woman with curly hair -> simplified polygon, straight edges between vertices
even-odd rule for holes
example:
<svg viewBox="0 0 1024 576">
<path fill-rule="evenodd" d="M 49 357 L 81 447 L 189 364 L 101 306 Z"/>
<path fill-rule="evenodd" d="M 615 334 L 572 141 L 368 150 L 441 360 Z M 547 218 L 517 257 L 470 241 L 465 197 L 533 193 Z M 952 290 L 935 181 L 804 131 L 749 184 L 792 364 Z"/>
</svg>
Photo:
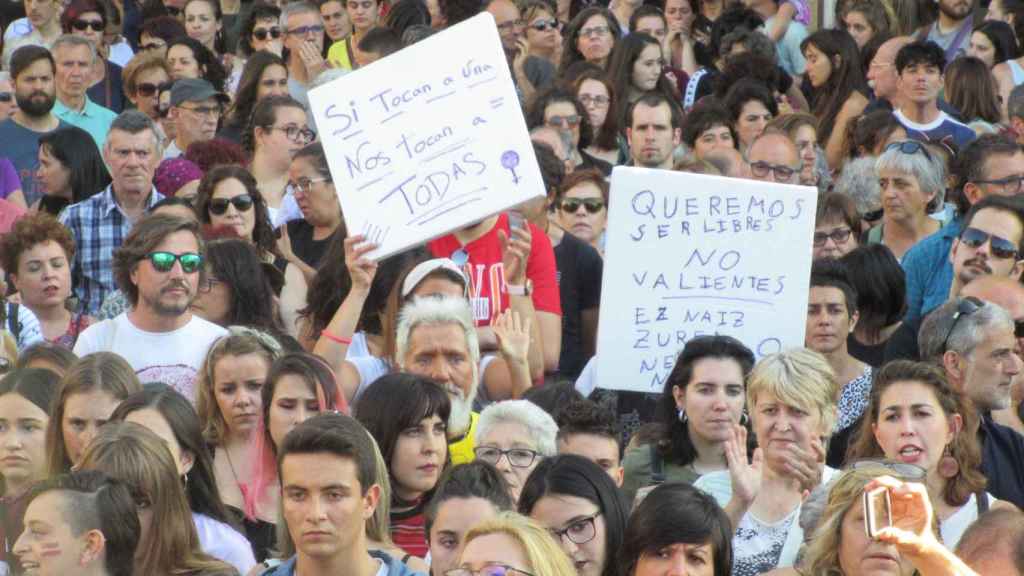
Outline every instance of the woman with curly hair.
<svg viewBox="0 0 1024 576">
<path fill-rule="evenodd" d="M 224 228 L 234 232 L 237 237 L 254 245 L 262 261 L 273 262 L 277 259 L 277 249 L 275 243 L 275 238 L 266 204 L 259 190 L 256 180 L 248 170 L 236 165 L 222 165 L 214 168 L 204 176 L 199 186 L 195 204 L 201 223 L 213 229 Z"/>
</svg>

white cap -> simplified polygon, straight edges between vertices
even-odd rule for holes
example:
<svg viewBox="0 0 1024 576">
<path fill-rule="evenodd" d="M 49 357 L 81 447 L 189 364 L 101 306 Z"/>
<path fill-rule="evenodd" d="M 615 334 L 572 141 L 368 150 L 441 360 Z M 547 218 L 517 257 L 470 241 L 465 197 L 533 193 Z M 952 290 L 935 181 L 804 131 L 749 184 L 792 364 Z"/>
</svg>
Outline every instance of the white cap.
<svg viewBox="0 0 1024 576">
<path fill-rule="evenodd" d="M 402 298 L 408 297 L 423 279 L 435 271 L 441 269 L 448 270 L 460 278 L 464 289 L 468 284 L 468 280 L 465 274 L 454 261 L 448 258 L 439 258 L 426 261 L 419 264 L 412 269 L 406 277 L 402 287 Z"/>
</svg>

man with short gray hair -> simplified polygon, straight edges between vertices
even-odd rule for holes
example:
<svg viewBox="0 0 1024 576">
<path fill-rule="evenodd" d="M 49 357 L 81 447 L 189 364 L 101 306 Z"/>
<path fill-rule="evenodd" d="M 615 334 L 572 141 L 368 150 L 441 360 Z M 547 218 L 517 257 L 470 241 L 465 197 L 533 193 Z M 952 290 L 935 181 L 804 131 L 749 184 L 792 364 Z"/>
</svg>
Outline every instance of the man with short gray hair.
<svg viewBox="0 0 1024 576">
<path fill-rule="evenodd" d="M 110 170 L 112 182 L 106 189 L 83 201 L 65 208 L 60 217 L 61 222 L 69 228 L 75 239 L 77 248 L 72 265 L 72 279 L 76 296 L 80 299 L 82 312 L 96 316 L 104 297 L 115 289 L 112 266 L 113 251 L 120 246 L 135 222 L 150 207 L 163 198 L 153 186 L 153 175 L 162 158 L 162 147 L 156 126 L 148 116 L 136 110 L 122 112 L 113 122 L 102 154 Z"/>
<path fill-rule="evenodd" d="M 944 369 L 951 387 L 964 395 L 979 412 L 978 440 L 982 447 L 982 471 L 989 482 L 986 490 L 998 499 L 1011 501 L 1018 506 L 1024 505 L 1024 436 L 991 420 L 991 411 L 1006 408 L 1011 402 L 1010 393 L 1014 378 L 1021 370 L 1021 361 L 1016 352 L 1015 324 L 1009 313 L 998 305 L 971 297 L 951 299 L 924 318 L 918 337 L 921 358 L 938 364 Z"/>
<path fill-rule="evenodd" d="M 80 127 L 92 136 L 98 148 L 102 149 L 111 125 L 116 116 L 114 112 L 91 101 L 86 93 L 92 82 L 92 71 L 96 56 L 95 48 L 90 41 L 80 36 L 65 35 L 58 38 L 51 49 L 55 64 L 55 74 L 56 100 L 53 110 L 54 115 L 69 124 Z"/>
<path fill-rule="evenodd" d="M 1024 84 L 1019 84 L 1012 89 L 1008 98 L 1007 105 L 1007 113 L 1011 129 L 1015 137 L 1015 141 L 1019 144 L 1024 144 Z"/>
</svg>

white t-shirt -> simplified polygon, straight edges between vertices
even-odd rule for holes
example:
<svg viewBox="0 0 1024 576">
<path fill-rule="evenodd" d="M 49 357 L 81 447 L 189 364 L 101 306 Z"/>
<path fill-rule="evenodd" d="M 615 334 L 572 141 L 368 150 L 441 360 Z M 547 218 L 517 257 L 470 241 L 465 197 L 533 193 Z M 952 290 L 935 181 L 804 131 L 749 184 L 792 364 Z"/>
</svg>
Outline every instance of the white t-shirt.
<svg viewBox="0 0 1024 576">
<path fill-rule="evenodd" d="M 947 548 L 951 550 L 955 548 L 966 530 L 972 523 L 978 519 L 978 504 L 976 494 L 971 494 L 969 500 L 954 513 L 940 523 L 940 531 L 942 542 Z M 986 492 L 985 494 L 990 508 L 996 501 L 996 498 Z"/>
<path fill-rule="evenodd" d="M 135 371 L 142 382 L 162 382 L 172 387 L 194 403 L 194 382 L 208 350 L 215 340 L 228 333 L 224 328 L 195 316 L 184 326 L 174 331 L 157 333 L 143 331 L 134 326 L 125 312 L 114 318 L 94 324 L 81 333 L 73 350 L 80 357 L 93 352 L 107 351 L 116 353 L 125 358 Z"/>
<path fill-rule="evenodd" d="M 256 563 L 251 546 L 247 539 L 232 527 L 203 514 L 193 513 L 193 521 L 196 528 L 201 549 L 210 556 L 230 564 L 236 568 L 244 576 Z"/>
</svg>

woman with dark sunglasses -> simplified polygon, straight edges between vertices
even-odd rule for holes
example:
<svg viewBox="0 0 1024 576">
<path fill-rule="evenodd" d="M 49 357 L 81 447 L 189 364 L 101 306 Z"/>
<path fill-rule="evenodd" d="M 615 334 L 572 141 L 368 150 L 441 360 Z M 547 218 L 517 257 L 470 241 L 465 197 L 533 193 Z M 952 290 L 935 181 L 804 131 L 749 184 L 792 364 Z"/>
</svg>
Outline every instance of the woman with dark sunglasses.
<svg viewBox="0 0 1024 576">
<path fill-rule="evenodd" d="M 97 57 L 93 64 L 93 83 L 87 93 L 91 100 L 117 113 L 124 109 L 124 92 L 122 80 L 122 67 L 108 59 L 110 47 L 106 40 L 106 32 L 109 16 L 106 4 L 93 0 L 76 0 L 65 8 L 61 18 L 61 24 L 65 33 L 85 38 L 91 41 L 97 50 Z"/>
<path fill-rule="evenodd" d="M 945 167 L 943 162 L 922 143 L 915 140 L 906 140 L 889 144 L 876 162 L 880 187 L 883 213 L 880 224 L 868 232 L 867 243 L 882 243 L 889 248 L 899 260 L 920 240 L 938 231 L 943 223 L 931 215 L 942 209 L 945 192 Z"/>
<path fill-rule="evenodd" d="M 195 205 L 202 223 L 214 229 L 224 229 L 233 235 L 255 245 L 262 261 L 273 262 L 278 258 L 274 235 L 266 205 L 261 195 L 256 181 L 249 171 L 237 165 L 221 165 L 208 172 L 200 183 Z"/>
<path fill-rule="evenodd" d="M 609 192 L 609 187 L 601 172 L 595 169 L 583 169 L 574 172 L 566 177 L 559 189 L 554 204 L 557 208 L 556 222 L 562 229 L 589 244 L 603 255 L 604 232 L 607 221 L 607 207 Z"/>
<path fill-rule="evenodd" d="M 557 129 L 568 136 L 572 146 L 569 151 L 570 159 L 576 169 L 585 168 L 596 168 L 606 176 L 610 176 L 612 165 L 587 153 L 585 149 L 590 146 L 593 140 L 593 132 L 587 111 L 572 92 L 565 88 L 554 87 L 538 95 L 529 110 L 526 118 L 528 128 L 532 129 L 544 125 Z"/>
<path fill-rule="evenodd" d="M 526 25 L 525 32 L 525 37 L 528 47 L 529 55 L 550 61 L 552 65 L 557 66 L 558 62 L 559 48 L 562 42 L 561 25 L 554 14 L 550 4 L 541 0 L 531 0 L 522 8 L 522 18 Z"/>
</svg>

